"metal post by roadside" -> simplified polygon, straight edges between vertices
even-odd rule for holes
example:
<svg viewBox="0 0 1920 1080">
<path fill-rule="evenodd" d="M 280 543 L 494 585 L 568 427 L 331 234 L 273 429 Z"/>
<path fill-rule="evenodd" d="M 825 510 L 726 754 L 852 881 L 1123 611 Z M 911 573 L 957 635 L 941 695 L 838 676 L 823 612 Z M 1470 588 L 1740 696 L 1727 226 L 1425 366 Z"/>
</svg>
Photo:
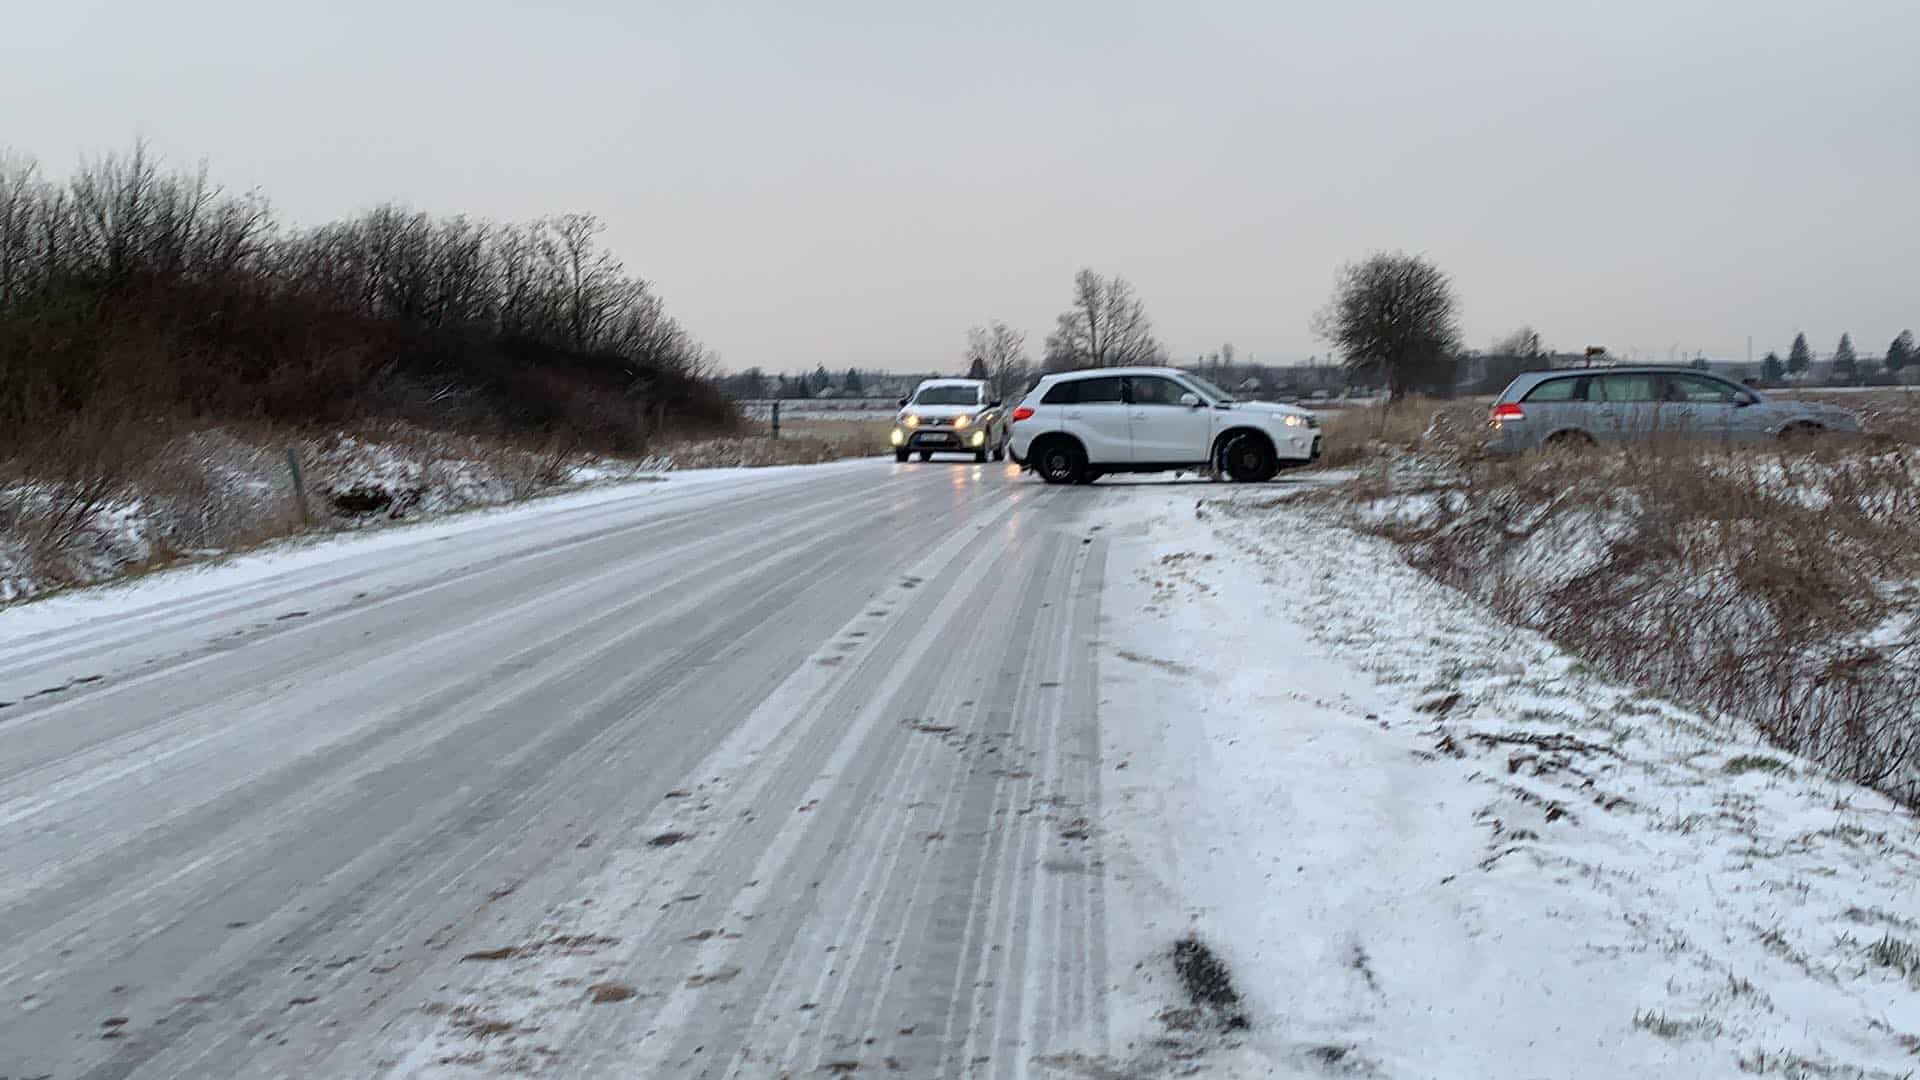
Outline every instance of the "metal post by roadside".
<svg viewBox="0 0 1920 1080">
<path fill-rule="evenodd" d="M 312 524 L 301 467 L 296 449 L 289 446 L 286 450 L 286 458 L 293 486 L 294 494 L 302 525 L 307 527 Z"/>
<path fill-rule="evenodd" d="M 772 404 L 771 417 L 771 438 L 777 440 L 780 436 L 780 415 L 781 403 L 776 399 Z"/>
</svg>

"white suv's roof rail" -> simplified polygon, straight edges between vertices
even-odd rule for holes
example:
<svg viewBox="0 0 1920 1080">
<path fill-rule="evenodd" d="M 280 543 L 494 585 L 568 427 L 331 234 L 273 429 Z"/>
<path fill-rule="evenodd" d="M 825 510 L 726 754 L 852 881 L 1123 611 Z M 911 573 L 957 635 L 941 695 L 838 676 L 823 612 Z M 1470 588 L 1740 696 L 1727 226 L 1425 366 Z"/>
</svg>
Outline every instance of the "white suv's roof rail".
<svg viewBox="0 0 1920 1080">
<path fill-rule="evenodd" d="M 1121 377 L 1137 375 L 1185 375 L 1190 374 L 1177 368 L 1150 366 L 1127 366 L 1129 367 L 1083 368 L 1042 374 L 1041 381 L 1088 377 Z"/>
</svg>

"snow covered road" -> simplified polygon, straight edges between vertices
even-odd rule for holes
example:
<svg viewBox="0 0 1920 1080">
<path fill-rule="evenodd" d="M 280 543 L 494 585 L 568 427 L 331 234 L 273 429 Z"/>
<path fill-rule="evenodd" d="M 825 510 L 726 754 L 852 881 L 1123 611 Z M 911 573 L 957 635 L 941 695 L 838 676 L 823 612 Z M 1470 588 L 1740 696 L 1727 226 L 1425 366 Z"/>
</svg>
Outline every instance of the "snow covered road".
<svg viewBox="0 0 1920 1080">
<path fill-rule="evenodd" d="M 1003 468 L 856 463 L 615 489 L 295 552 L 3 614 L 0 621 L 0 949 L 0 1074 L 67 1077 L 341 1075 L 527 1065 L 605 1075 L 763 1074 L 857 1058 L 913 1062 L 923 1075 L 977 1059 L 1016 1062 L 1015 1047 L 1101 1039 L 1101 903 L 1096 840 L 1072 826 L 1098 804 L 1091 652 L 1103 550 L 1079 525 L 1091 501 L 1011 480 Z"/>
<path fill-rule="evenodd" d="M 1920 921 L 1910 885 L 1920 843 L 1910 814 L 1681 709 L 1604 681 L 1535 636 L 1499 627 L 1469 601 L 1279 497 L 1312 476 L 1249 490 L 1156 481 L 1050 489 L 1001 466 L 863 463 L 688 475 L 290 549 L 0 611 L 0 1080 L 196 1076 L 1021 1077 L 1138 1080 L 1184 1075 L 1449 1077 L 1902 1076 L 1920 1040 L 1920 967 L 1893 969 Z"/>
</svg>

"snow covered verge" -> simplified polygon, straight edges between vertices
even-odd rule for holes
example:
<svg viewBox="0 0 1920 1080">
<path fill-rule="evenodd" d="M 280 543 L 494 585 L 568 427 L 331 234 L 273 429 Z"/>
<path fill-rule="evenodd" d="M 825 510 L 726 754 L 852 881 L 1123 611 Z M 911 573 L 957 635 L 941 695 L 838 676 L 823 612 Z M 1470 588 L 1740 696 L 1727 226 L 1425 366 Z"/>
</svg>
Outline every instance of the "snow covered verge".
<svg viewBox="0 0 1920 1080">
<path fill-rule="evenodd" d="M 1845 777 L 1920 807 L 1920 453 L 1904 448 L 1845 448 L 1836 452 L 1726 455 L 1685 448 L 1658 448 L 1642 452 L 1531 456 L 1517 461 L 1475 462 L 1428 454 L 1389 456 L 1318 500 L 1340 519 L 1394 540 L 1412 565 L 1479 598 L 1505 619 L 1537 629 L 1604 670 L 1670 696 L 1748 719 L 1776 744 Z"/>
<path fill-rule="evenodd" d="M 1123 979 L 1113 992 L 1115 1048 L 1109 1060 L 1046 1061 L 1058 1076 L 1686 1077 L 1903 1077 L 1920 1068 L 1919 829 L 1905 808 L 1768 744 L 1758 731 L 1615 681 L 1482 603 L 1406 565 L 1391 542 L 1338 527 L 1323 507 L 1262 491 L 1196 500 L 1196 488 L 1168 484 L 1108 505 L 1097 532 L 1111 543 L 1100 656 L 1109 956 Z M 1191 1008 L 1180 989 L 1172 943 L 1192 935 L 1222 961 L 1245 1027 Z"/>
<path fill-rule="evenodd" d="M 208 428 L 171 435 L 150 448 L 74 462 L 63 476 L 0 474 L 0 604 L 28 599 L 65 587 L 94 584 L 161 565 L 218 555 L 305 530 L 345 530 L 522 500 L 545 492 L 597 481 L 643 477 L 670 467 L 671 462 L 596 459 L 557 450 L 533 449 L 385 424 L 327 436 L 292 436 L 233 428 Z M 290 452 L 299 465 L 305 498 L 304 516 L 295 488 Z"/>
<path fill-rule="evenodd" d="M 67 588 L 101 583 L 161 566 L 222 555 L 296 533 L 352 530 L 509 503 L 592 484 L 655 478 L 670 472 L 820 463 L 872 455 L 885 447 L 885 428 L 835 421 L 801 428 L 777 441 L 756 435 L 672 443 L 643 459 L 610 458 L 385 423 L 327 435 L 292 435 L 283 430 L 215 427 L 166 435 L 149 446 L 107 448 L 84 460 L 64 462 L 63 476 L 29 475 L 0 461 L 0 606 Z M 296 494 L 289 450 L 297 460 L 304 489 L 305 515 Z"/>
</svg>

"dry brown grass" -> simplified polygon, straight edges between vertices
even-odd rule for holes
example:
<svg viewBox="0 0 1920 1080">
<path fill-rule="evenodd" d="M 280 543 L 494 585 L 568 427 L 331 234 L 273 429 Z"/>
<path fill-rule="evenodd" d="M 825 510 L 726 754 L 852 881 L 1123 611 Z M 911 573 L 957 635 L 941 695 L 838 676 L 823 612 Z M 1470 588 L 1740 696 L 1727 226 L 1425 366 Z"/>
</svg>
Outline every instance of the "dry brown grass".
<svg viewBox="0 0 1920 1080">
<path fill-rule="evenodd" d="M 137 574 L 188 558 L 243 550 L 314 527 L 330 529 L 522 500 L 566 484 L 589 459 L 568 441 L 477 437 L 423 429 L 395 422 L 367 422 L 319 435 L 263 421 L 206 425 L 185 420 L 116 418 L 96 412 L 51 429 L 30 450 L 0 457 L 0 603 Z M 304 476 L 307 499 L 304 516 L 295 497 L 286 453 L 296 451 Z"/>
<path fill-rule="evenodd" d="M 1348 467 L 1388 454 L 1424 451 L 1471 452 L 1484 429 L 1485 406 L 1479 403 L 1418 398 L 1408 398 L 1391 404 L 1348 409 L 1323 421 L 1324 453 L 1322 464 L 1329 467 Z"/>
<path fill-rule="evenodd" d="M 1777 744 L 1855 781 L 1875 785 L 1911 803 L 1920 799 L 1920 453 L 1857 442 L 1767 453 L 1723 453 L 1683 444 L 1490 460 L 1432 454 L 1405 454 L 1373 461 L 1343 496 L 1360 523 L 1400 543 L 1413 564 L 1480 597 L 1508 618 L 1546 632 L 1578 655 L 1658 691 L 1752 720 Z"/>
</svg>

